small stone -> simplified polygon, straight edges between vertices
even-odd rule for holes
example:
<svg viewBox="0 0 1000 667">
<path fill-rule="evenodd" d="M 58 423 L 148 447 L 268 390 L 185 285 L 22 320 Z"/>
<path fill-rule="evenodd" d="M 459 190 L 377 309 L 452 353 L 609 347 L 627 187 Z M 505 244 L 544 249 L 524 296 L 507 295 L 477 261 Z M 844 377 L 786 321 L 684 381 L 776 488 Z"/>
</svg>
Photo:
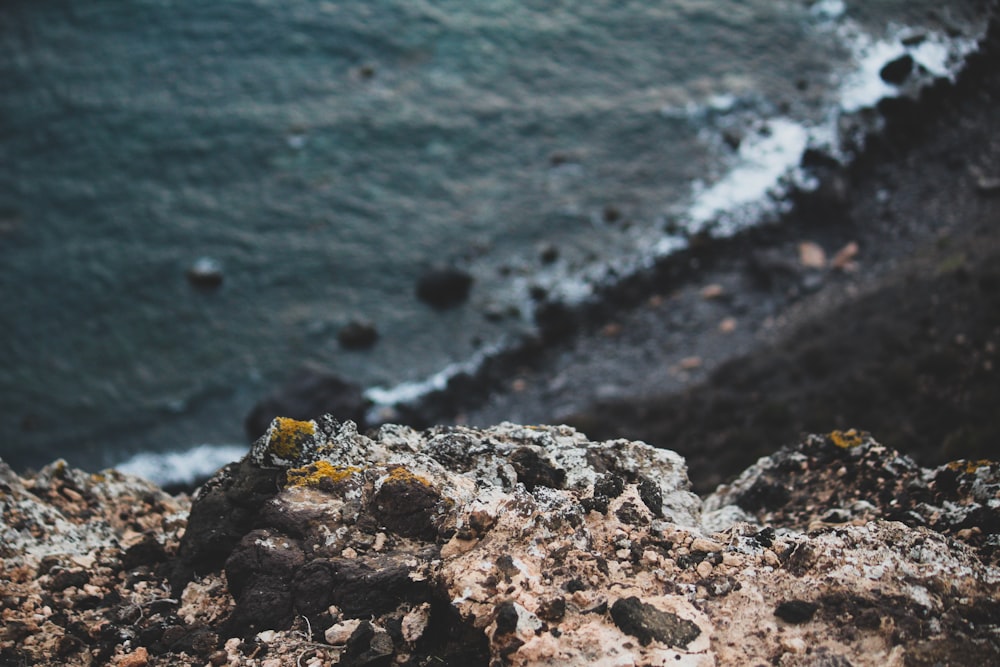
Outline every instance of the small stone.
<svg viewBox="0 0 1000 667">
<path fill-rule="evenodd" d="M 980 173 L 975 174 L 976 180 L 976 188 L 978 192 L 984 195 L 991 195 L 1000 193 L 1000 176 L 990 176 Z"/>
<path fill-rule="evenodd" d="M 818 605 L 804 600 L 788 600 L 779 604 L 775 610 L 775 616 L 791 624 L 800 624 L 810 621 L 818 608 Z"/>
<path fill-rule="evenodd" d="M 826 265 L 826 258 L 825 251 L 816 243 L 807 241 L 799 243 L 799 260 L 801 265 L 806 268 L 823 269 Z"/>
<path fill-rule="evenodd" d="M 720 298 L 725 294 L 725 290 L 721 284 L 711 284 L 704 287 L 700 290 L 700 294 L 703 299 L 710 300 Z"/>
<path fill-rule="evenodd" d="M 116 663 L 118 667 L 145 667 L 148 663 L 149 657 L 147 649 L 144 647 L 139 647 L 134 651 L 121 657 Z"/>
<path fill-rule="evenodd" d="M 663 611 L 632 596 L 633 597 L 619 599 L 612 605 L 611 616 L 617 627 L 627 634 L 635 636 L 643 646 L 647 646 L 654 640 L 671 646 L 683 648 L 700 635 L 701 631 L 696 624 L 675 614 Z"/>
<path fill-rule="evenodd" d="M 908 78 L 912 71 L 914 66 L 914 59 L 908 54 L 904 54 L 883 66 L 879 73 L 882 80 L 889 84 L 900 85 Z"/>
<path fill-rule="evenodd" d="M 216 289 L 222 285 L 223 281 L 223 273 L 221 265 L 217 260 L 207 257 L 201 257 L 191 264 L 185 272 L 186 278 L 191 285 L 197 288 L 209 290 Z"/>
<path fill-rule="evenodd" d="M 416 288 L 417 298 L 438 309 L 450 308 L 458 305 L 467 299 L 474 279 L 468 272 L 455 268 L 439 268 L 427 271 L 419 279 Z"/>
<path fill-rule="evenodd" d="M 540 248 L 539 255 L 540 259 L 543 264 L 552 264 L 558 259 L 559 255 L 558 247 L 553 244 L 545 244 Z"/>
<path fill-rule="evenodd" d="M 622 332 L 623 328 L 620 324 L 616 323 L 610 323 L 601 328 L 601 335 L 607 338 L 614 338 L 619 336 Z"/>
<path fill-rule="evenodd" d="M 678 363 L 678 365 L 681 370 L 693 370 L 699 368 L 702 364 L 702 357 L 694 356 L 682 358 Z"/>
<path fill-rule="evenodd" d="M 807 646 L 805 641 L 800 637 L 786 637 L 781 640 L 782 647 L 786 652 L 799 655 L 806 653 Z"/>
<path fill-rule="evenodd" d="M 731 317 L 724 318 L 719 324 L 718 327 L 719 332 L 725 334 L 733 333 L 736 330 L 737 324 L 736 318 Z"/>
<path fill-rule="evenodd" d="M 358 619 L 350 619 L 334 624 L 324 632 L 324 638 L 327 643 L 336 646 L 345 645 L 362 621 Z"/>
<path fill-rule="evenodd" d="M 276 639 L 277 633 L 273 630 L 267 630 L 260 632 L 256 635 L 256 639 L 261 642 L 266 644 L 270 644 Z"/>
<path fill-rule="evenodd" d="M 209 658 L 209 663 L 216 667 L 220 667 L 227 664 L 228 660 L 228 653 L 224 650 L 218 650 L 213 652 Z"/>
<path fill-rule="evenodd" d="M 854 259 L 859 251 L 859 246 L 856 242 L 852 241 L 848 243 L 836 253 L 830 262 L 830 267 L 849 272 L 857 269 L 857 265 Z"/>
<path fill-rule="evenodd" d="M 377 329 L 373 323 L 364 319 L 353 319 L 338 331 L 338 341 L 343 348 L 350 349 L 362 349 L 371 347 L 377 340 L 379 336 Z"/>
<path fill-rule="evenodd" d="M 424 603 L 419 606 L 407 612 L 402 621 L 401 628 L 403 639 L 409 643 L 413 643 L 419 640 L 423 635 L 426 630 L 430 620 L 430 607 L 429 603 Z"/>
</svg>

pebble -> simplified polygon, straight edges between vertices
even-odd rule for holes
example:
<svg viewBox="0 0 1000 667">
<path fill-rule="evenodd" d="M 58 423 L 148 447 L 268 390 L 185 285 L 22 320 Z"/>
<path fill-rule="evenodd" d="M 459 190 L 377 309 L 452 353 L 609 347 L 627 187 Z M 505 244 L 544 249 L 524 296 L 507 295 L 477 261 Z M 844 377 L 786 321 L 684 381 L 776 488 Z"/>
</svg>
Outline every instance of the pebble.
<svg viewBox="0 0 1000 667">
<path fill-rule="evenodd" d="M 325 631 L 324 638 L 327 643 L 333 645 L 344 645 L 361 623 L 362 621 L 358 619 L 349 619 L 333 625 Z"/>
<path fill-rule="evenodd" d="M 711 284 L 704 287 L 699 291 L 702 298 L 707 300 L 716 299 L 722 297 L 725 293 L 723 286 L 719 284 Z"/>
<path fill-rule="evenodd" d="M 860 250 L 859 246 L 855 241 L 850 241 L 835 254 L 830 263 L 831 267 L 844 271 L 853 271 L 857 269 L 857 265 L 854 259 Z"/>
<path fill-rule="evenodd" d="M 822 247 L 813 242 L 801 242 L 798 247 L 800 264 L 804 267 L 819 269 L 825 268 L 826 264 L 826 255 Z"/>
<path fill-rule="evenodd" d="M 217 260 L 207 257 L 201 257 L 193 262 L 188 268 L 185 275 L 188 281 L 192 286 L 203 289 L 215 289 L 221 286 L 223 281 L 223 274 L 221 265 Z"/>
<path fill-rule="evenodd" d="M 371 347 L 377 340 L 379 336 L 376 326 L 371 322 L 364 319 L 358 318 L 352 320 L 339 330 L 337 337 L 341 346 L 347 349 L 362 349 Z"/>
<path fill-rule="evenodd" d="M 118 667 L 145 667 L 148 663 L 149 657 L 147 649 L 144 647 L 139 647 L 134 651 L 121 657 L 117 662 Z"/>
<path fill-rule="evenodd" d="M 683 370 L 692 370 L 702 366 L 702 361 L 701 357 L 695 356 L 689 356 L 691 357 L 686 357 L 680 360 L 678 364 L 679 368 Z"/>
<path fill-rule="evenodd" d="M 734 332 L 737 326 L 737 322 L 735 318 L 727 317 L 722 320 L 718 325 L 718 329 L 721 333 L 728 334 Z"/>
</svg>

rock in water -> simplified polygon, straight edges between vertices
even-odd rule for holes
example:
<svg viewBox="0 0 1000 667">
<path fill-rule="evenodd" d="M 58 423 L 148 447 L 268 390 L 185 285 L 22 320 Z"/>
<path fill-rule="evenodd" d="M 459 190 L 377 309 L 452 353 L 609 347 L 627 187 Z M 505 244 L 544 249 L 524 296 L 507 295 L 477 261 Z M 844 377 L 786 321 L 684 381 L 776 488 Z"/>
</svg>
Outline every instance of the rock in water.
<svg viewBox="0 0 1000 667">
<path fill-rule="evenodd" d="M 373 346 L 379 337 L 378 331 L 374 323 L 364 319 L 352 319 L 337 332 L 338 341 L 342 347 L 349 349 L 364 349 Z"/>
<path fill-rule="evenodd" d="M 473 282 L 473 278 L 468 272 L 454 268 L 440 268 L 430 270 L 423 274 L 417 282 L 416 293 L 419 299 L 436 308 L 442 309 L 456 306 L 464 302 L 467 298 Z"/>
<path fill-rule="evenodd" d="M 914 59 L 909 54 L 905 54 L 885 64 L 880 71 L 880 76 L 884 82 L 899 86 L 906 81 L 914 67 Z"/>
<path fill-rule="evenodd" d="M 960 462 L 929 471 L 856 431 L 814 436 L 761 461 L 703 502 L 689 492 L 685 464 L 675 453 L 624 440 L 593 442 L 569 427 L 501 425 L 485 429 L 454 427 L 422 431 L 388 424 L 368 438 L 350 423 L 327 417 L 312 420 L 276 419 L 243 460 L 222 470 L 196 494 L 186 527 L 176 501 L 135 479 L 90 476 L 64 467 L 24 480 L 1 467 L 3 612 L 0 653 L 6 661 L 46 664 L 124 662 L 146 648 L 146 665 L 227 664 L 467 665 L 996 664 L 1000 655 L 1000 568 L 1000 463 Z M 84 515 L 95 531 L 83 530 Z"/>
<path fill-rule="evenodd" d="M 223 282 L 223 273 L 221 265 L 217 260 L 207 257 L 201 257 L 191 264 L 186 271 L 185 275 L 191 285 L 198 288 L 208 290 L 214 290 L 221 286 Z"/>
</svg>

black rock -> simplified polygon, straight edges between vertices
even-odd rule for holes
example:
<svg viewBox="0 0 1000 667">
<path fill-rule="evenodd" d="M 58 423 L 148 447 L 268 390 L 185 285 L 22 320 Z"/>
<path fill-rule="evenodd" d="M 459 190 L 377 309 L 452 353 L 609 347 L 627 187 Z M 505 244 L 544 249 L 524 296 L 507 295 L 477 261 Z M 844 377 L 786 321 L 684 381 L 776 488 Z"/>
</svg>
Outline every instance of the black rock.
<svg viewBox="0 0 1000 667">
<path fill-rule="evenodd" d="M 207 257 L 203 257 L 198 259 L 189 266 L 185 273 L 188 282 L 193 286 L 202 289 L 210 290 L 220 287 L 223 281 L 223 275 L 221 266 L 216 260 Z"/>
<path fill-rule="evenodd" d="M 129 570 L 141 565 L 153 565 L 165 561 L 167 557 L 166 551 L 153 534 L 145 534 L 139 542 L 129 547 L 125 552 L 122 559 L 122 568 Z"/>
<path fill-rule="evenodd" d="M 912 71 L 914 66 L 914 60 L 908 53 L 902 56 L 889 62 L 880 71 L 880 77 L 887 83 L 894 85 L 900 85 L 908 78 Z"/>
<path fill-rule="evenodd" d="M 495 620 L 496 624 L 496 634 L 512 633 L 516 630 L 518 621 L 518 614 L 515 606 L 512 601 L 505 601 L 497 607 Z"/>
<path fill-rule="evenodd" d="M 416 294 L 419 299 L 436 308 L 442 309 L 452 307 L 464 302 L 467 298 L 473 282 L 473 278 L 468 272 L 454 268 L 439 268 L 429 270 L 421 276 L 417 283 Z"/>
<path fill-rule="evenodd" d="M 617 627 L 627 634 L 635 636 L 644 647 L 654 639 L 670 646 L 683 648 L 700 635 L 700 630 L 694 622 L 664 611 L 633 597 L 619 599 L 611 606 L 611 616 Z"/>
<path fill-rule="evenodd" d="M 377 340 L 379 335 L 375 326 L 372 322 L 365 320 L 355 319 L 346 324 L 338 333 L 338 341 L 342 347 L 350 349 L 361 349 L 371 347 Z"/>
<path fill-rule="evenodd" d="M 249 439 L 254 440 L 264 434 L 274 418 L 279 416 L 300 420 L 307 420 L 325 414 L 331 414 L 341 421 L 350 420 L 355 422 L 360 430 L 367 428 L 366 417 L 369 401 L 364 397 L 362 388 L 334 374 L 319 370 L 305 368 L 298 375 L 273 394 L 257 403 L 244 420 L 244 429 Z"/>
<path fill-rule="evenodd" d="M 390 664 L 394 653 L 394 647 L 390 636 L 384 630 L 376 629 L 369 621 L 363 621 L 349 638 L 339 664 L 351 667 L 377 667 Z"/>
<path fill-rule="evenodd" d="M 510 455 L 510 461 L 515 470 L 519 482 L 523 484 L 528 491 L 532 491 L 537 486 L 543 486 L 555 489 L 562 489 L 566 474 L 564 470 L 555 467 L 550 463 L 542 458 L 533 450 L 526 448 L 519 448 Z"/>
<path fill-rule="evenodd" d="M 795 624 L 799 624 L 807 622 L 812 618 L 818 608 L 817 604 L 801 600 L 789 600 L 779 604 L 775 610 L 775 616 L 789 623 Z"/>
</svg>

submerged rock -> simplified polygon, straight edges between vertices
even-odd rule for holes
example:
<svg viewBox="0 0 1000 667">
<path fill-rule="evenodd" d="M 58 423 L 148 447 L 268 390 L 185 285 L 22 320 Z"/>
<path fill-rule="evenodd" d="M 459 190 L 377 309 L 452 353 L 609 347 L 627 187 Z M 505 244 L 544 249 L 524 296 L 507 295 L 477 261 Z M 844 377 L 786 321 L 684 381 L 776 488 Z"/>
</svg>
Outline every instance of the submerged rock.
<svg viewBox="0 0 1000 667">
<path fill-rule="evenodd" d="M 384 426 L 369 438 L 352 424 L 325 417 L 313 420 L 276 419 L 243 460 L 224 468 L 196 494 L 185 526 L 182 499 L 171 499 L 146 483 L 115 474 L 101 479 L 61 467 L 24 480 L 1 467 L 3 616 L 0 651 L 4 660 L 42 664 L 126 662 L 144 648 L 146 664 L 542 665 L 903 664 L 992 664 L 1000 657 L 1000 571 L 995 560 L 1000 527 L 1000 464 L 964 461 L 929 471 L 856 431 L 815 436 L 763 460 L 704 501 L 690 493 L 684 461 L 674 453 L 625 440 L 594 442 L 570 427 L 500 425 L 485 429 Z M 80 532 L 87 515 L 94 533 Z"/>
<path fill-rule="evenodd" d="M 425 272 L 419 279 L 416 286 L 416 293 L 419 299 L 436 308 L 443 309 L 459 305 L 467 299 L 473 282 L 473 277 L 466 271 L 455 268 L 437 268 Z"/>
<path fill-rule="evenodd" d="M 373 346 L 378 339 L 379 335 L 378 331 L 374 323 L 364 319 L 352 319 L 338 331 L 337 338 L 341 346 L 348 349 L 364 349 Z"/>
</svg>

